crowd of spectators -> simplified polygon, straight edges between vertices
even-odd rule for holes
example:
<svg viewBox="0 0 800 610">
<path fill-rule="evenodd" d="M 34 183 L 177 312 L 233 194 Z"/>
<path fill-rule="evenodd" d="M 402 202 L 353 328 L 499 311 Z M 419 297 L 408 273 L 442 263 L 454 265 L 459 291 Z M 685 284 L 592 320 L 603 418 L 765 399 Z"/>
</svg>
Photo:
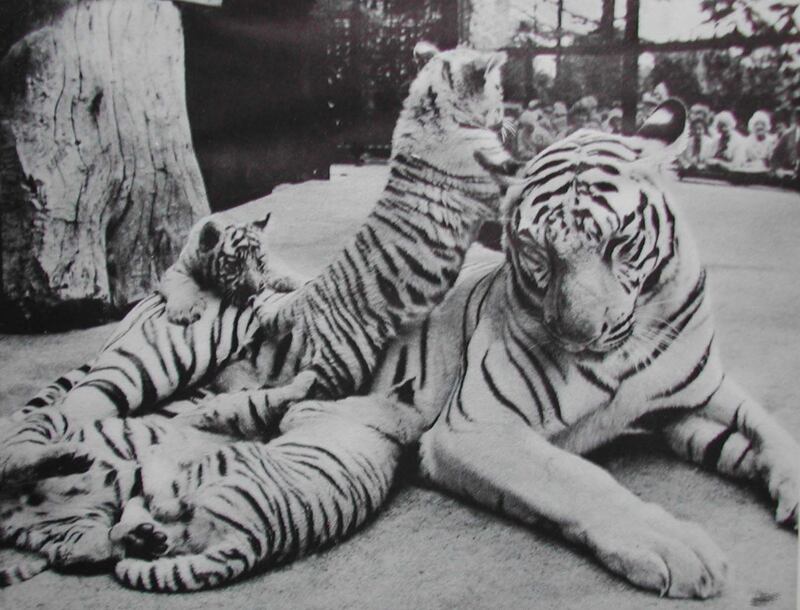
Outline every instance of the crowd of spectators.
<svg viewBox="0 0 800 610">
<path fill-rule="evenodd" d="M 689 135 L 687 147 L 677 159 L 678 168 L 685 171 L 718 173 L 733 172 L 759 173 L 798 177 L 800 170 L 800 106 L 795 107 L 790 125 L 773 123 L 770 113 L 765 110 L 758 110 L 749 117 L 746 123 L 739 123 L 734 113 L 726 110 L 715 113 L 705 104 L 694 104 L 689 111 Z M 569 106 L 560 101 L 545 105 L 539 100 L 531 100 L 523 110 L 511 107 L 507 115 L 507 127 L 504 131 L 506 144 L 520 159 L 530 159 L 552 143 L 581 128 L 591 128 L 619 134 L 622 129 L 622 111 L 618 106 L 600 107 L 595 96 L 585 96 Z M 666 87 L 662 84 L 643 95 L 637 108 L 637 122 L 641 124 L 660 103 L 670 96 Z"/>
<path fill-rule="evenodd" d="M 686 149 L 678 158 L 678 168 L 689 170 L 726 172 L 771 173 L 778 175 L 797 176 L 800 169 L 800 107 L 795 108 L 790 125 L 774 125 L 770 113 L 760 109 L 750 116 L 745 126 L 739 124 L 735 115 L 729 111 L 723 111 L 715 114 L 704 104 L 695 104 L 689 110 L 689 141 Z"/>
</svg>

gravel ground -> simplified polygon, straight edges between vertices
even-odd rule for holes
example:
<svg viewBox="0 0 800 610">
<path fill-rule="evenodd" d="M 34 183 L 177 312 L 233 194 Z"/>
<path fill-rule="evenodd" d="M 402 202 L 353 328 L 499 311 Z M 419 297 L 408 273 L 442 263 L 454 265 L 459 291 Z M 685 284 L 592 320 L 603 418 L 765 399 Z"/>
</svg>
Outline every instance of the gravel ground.
<svg viewBox="0 0 800 610">
<path fill-rule="evenodd" d="M 329 550 L 218 591 L 166 597 L 123 590 L 109 575 L 80 576 L 45 573 L 26 583 L 0 591 L 0 608 L 258 608 L 553 608 L 622 609 L 700 607 L 700 603 L 667 601 L 635 589 L 607 573 L 583 552 L 541 532 L 530 529 L 412 483 L 402 485 L 382 515 L 351 540 Z M 800 349 L 800 328 L 796 303 L 800 302 L 800 195 L 769 189 L 678 183 L 674 188 L 695 231 L 701 253 L 709 268 L 718 326 L 717 336 L 730 373 L 772 410 L 789 431 L 800 439 Z M 796 608 L 799 553 L 796 536 L 773 525 L 770 506 L 764 493 L 710 474 L 675 460 L 644 437 L 616 445 L 594 457 L 622 483 L 647 500 L 660 503 L 676 515 L 700 522 L 727 554 L 735 572 L 723 597 L 702 603 L 703 609 Z M 342 168 L 343 176 L 331 182 L 310 182 L 283 188 L 263 199 L 230 211 L 237 217 L 273 211 L 274 245 L 281 256 L 309 274 L 330 259 L 367 211 L 383 185 L 385 167 Z M 0 413 L 8 413 L 55 376 L 83 362 L 98 348 L 111 326 L 44 336 L 0 336 Z"/>
</svg>

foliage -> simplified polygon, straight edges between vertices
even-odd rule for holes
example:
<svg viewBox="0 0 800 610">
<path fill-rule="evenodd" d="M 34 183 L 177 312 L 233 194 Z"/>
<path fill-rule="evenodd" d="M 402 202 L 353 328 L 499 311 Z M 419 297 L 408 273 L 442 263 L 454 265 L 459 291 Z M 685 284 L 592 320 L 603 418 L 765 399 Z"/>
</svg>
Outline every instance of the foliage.
<svg viewBox="0 0 800 610">
<path fill-rule="evenodd" d="M 688 104 L 702 102 L 717 110 L 728 109 L 734 111 L 741 121 L 745 121 L 755 110 L 762 109 L 783 113 L 798 104 L 797 93 L 800 89 L 800 60 L 797 45 L 786 45 L 778 49 L 764 48 L 745 54 L 735 50 L 661 54 L 656 57 L 653 69 L 645 83 L 645 87 L 651 87 L 660 82 L 664 82 L 671 93 L 679 97 Z"/>
<path fill-rule="evenodd" d="M 766 33 L 797 34 L 800 30 L 800 7 L 796 0 L 701 0 L 700 9 L 706 14 L 707 22 L 714 23 L 724 33 L 737 32 L 746 36 Z"/>
</svg>

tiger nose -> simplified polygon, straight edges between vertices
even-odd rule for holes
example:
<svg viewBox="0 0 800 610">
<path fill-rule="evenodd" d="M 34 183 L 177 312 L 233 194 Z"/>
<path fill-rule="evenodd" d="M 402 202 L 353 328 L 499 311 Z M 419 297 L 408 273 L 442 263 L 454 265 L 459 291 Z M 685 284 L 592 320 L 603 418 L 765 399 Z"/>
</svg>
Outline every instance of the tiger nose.
<svg viewBox="0 0 800 610">
<path fill-rule="evenodd" d="M 544 325 L 548 332 L 556 338 L 573 345 L 582 347 L 590 344 L 600 338 L 605 329 L 605 325 L 589 318 L 579 317 L 574 318 L 557 314 L 550 312 L 545 312 L 544 319 Z"/>
</svg>

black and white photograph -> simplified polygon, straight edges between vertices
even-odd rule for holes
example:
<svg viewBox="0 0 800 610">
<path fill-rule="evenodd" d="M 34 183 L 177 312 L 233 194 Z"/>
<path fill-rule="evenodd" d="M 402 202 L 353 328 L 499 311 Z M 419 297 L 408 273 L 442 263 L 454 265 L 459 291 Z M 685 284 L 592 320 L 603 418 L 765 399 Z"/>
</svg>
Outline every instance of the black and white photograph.
<svg viewBox="0 0 800 610">
<path fill-rule="evenodd" d="M 526 609 L 625 610 L 690 608 L 794 610 L 800 605 L 800 5 L 797 0 L 23 0 L 0 3 L 0 607 L 12 609 Z"/>
</svg>

